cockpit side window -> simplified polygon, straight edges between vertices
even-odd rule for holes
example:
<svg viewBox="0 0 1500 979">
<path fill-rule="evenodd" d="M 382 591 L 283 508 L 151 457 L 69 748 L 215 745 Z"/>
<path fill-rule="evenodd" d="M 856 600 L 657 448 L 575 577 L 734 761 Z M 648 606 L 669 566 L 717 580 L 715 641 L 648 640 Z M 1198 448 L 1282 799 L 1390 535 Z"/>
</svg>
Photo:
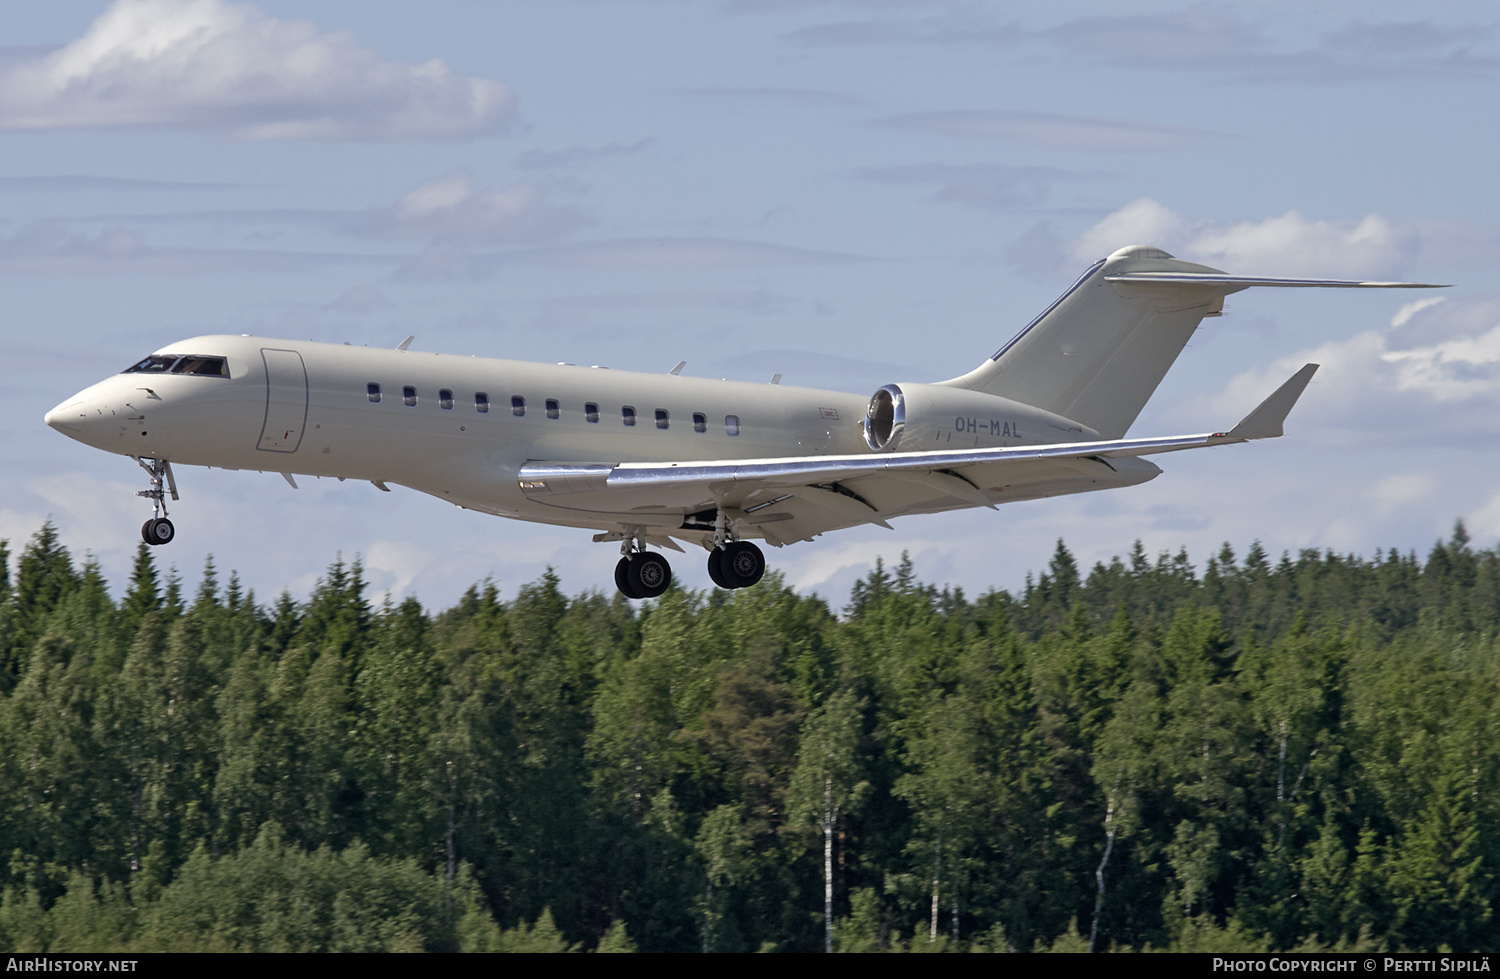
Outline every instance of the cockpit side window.
<svg viewBox="0 0 1500 979">
<path fill-rule="evenodd" d="M 171 369 L 171 373 L 178 374 L 187 374 L 203 376 L 229 376 L 227 362 L 224 357 L 189 355 L 181 358 Z"/>
</svg>

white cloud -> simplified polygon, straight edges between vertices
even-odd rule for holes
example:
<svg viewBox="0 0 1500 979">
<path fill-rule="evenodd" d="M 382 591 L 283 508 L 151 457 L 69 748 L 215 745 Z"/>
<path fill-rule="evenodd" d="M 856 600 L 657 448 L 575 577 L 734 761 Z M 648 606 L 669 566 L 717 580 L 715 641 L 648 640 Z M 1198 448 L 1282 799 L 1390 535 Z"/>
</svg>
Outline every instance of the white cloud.
<svg viewBox="0 0 1500 979">
<path fill-rule="evenodd" d="M 766 267 L 850 262 L 860 260 L 859 256 L 744 240 L 704 237 L 656 237 L 609 239 L 510 253 L 511 260 L 559 267 L 604 269 Z"/>
<path fill-rule="evenodd" d="M 477 187 L 468 171 L 459 170 L 431 180 L 412 190 L 393 206 L 371 213 L 358 222 L 359 228 L 379 234 L 432 241 L 474 243 L 483 242 L 540 244 L 560 240 L 591 221 L 573 208 L 548 203 L 549 186 L 529 180 L 494 192 Z"/>
<path fill-rule="evenodd" d="M 1291 47 L 1237 16 L 1226 4 L 1198 3 L 1186 8 L 1142 15 L 1086 16 L 1043 32 L 1063 48 L 1106 64 L 1142 68 L 1212 72 L 1242 82 L 1346 83 L 1354 80 L 1423 77 L 1476 77 L 1494 72 L 1497 60 L 1482 48 L 1494 29 L 1481 24 L 1450 25 L 1429 21 L 1355 22 L 1325 33 L 1311 44 L 1303 42 L 1306 31 L 1292 31 L 1297 47 Z"/>
<path fill-rule="evenodd" d="M 1228 59 L 1238 59 L 1265 45 L 1265 39 L 1257 29 L 1236 18 L 1231 10 L 1213 4 L 1197 4 L 1165 14 L 1090 16 L 1065 23 L 1047 32 L 1066 49 L 1112 61 L 1153 64 L 1164 67 L 1205 65 Z"/>
<path fill-rule="evenodd" d="M 1186 220 L 1155 200 L 1142 198 L 1123 207 L 1107 216 L 1081 235 L 1074 246 L 1074 258 L 1084 262 L 1092 262 L 1130 244 L 1151 244 L 1162 247 L 1181 238 L 1190 226 Z"/>
<path fill-rule="evenodd" d="M 160 274 L 191 275 L 230 270 L 299 271 L 326 264 L 388 264 L 387 258 L 358 254 L 300 252 L 244 249 L 184 248 L 158 247 L 148 244 L 137 231 L 107 227 L 95 233 L 72 231 L 59 222 L 43 222 L 23 227 L 11 236 L 0 235 L 0 276 L 30 277 L 51 275 Z"/>
<path fill-rule="evenodd" d="M 1481 541 L 1500 536 L 1500 494 L 1495 494 L 1486 503 L 1466 518 L 1466 527 L 1475 538 Z"/>
<path fill-rule="evenodd" d="M 1189 243 L 1192 254 L 1204 256 L 1210 263 L 1218 261 L 1232 269 L 1259 270 L 1370 279 L 1391 276 L 1411 251 L 1415 232 L 1399 228 L 1377 213 L 1354 222 L 1309 220 L 1295 210 L 1258 222 L 1242 222 L 1227 228 L 1207 227 Z"/>
<path fill-rule="evenodd" d="M 29 509 L 0 511 L 0 538 L 9 538 L 16 553 L 44 521 L 36 515 L 40 510 L 59 527 L 60 536 L 78 564 L 85 550 L 118 558 L 134 548 L 139 539 L 136 532 L 143 520 L 151 514 L 150 505 L 136 498 L 134 492 L 144 485 L 144 480 L 133 484 L 114 479 L 100 478 L 96 473 L 75 471 L 31 479 L 23 486 Z"/>
<path fill-rule="evenodd" d="M 1392 319 L 1390 324 L 1393 329 L 1398 329 L 1406 325 L 1417 313 L 1443 302 L 1445 297 L 1433 297 L 1417 300 L 1403 305 Z"/>
<path fill-rule="evenodd" d="M 1372 492 L 1384 512 L 1421 501 L 1431 493 L 1435 485 L 1434 477 L 1419 473 L 1404 473 L 1389 477 L 1376 484 Z"/>
<path fill-rule="evenodd" d="M 810 591 L 827 586 L 836 579 L 844 577 L 841 573 L 850 571 L 863 572 L 872 567 L 877 557 L 884 557 L 889 561 L 891 555 L 901 553 L 902 543 L 893 543 L 889 537 L 878 540 L 840 540 L 825 538 L 821 546 L 776 552 L 776 561 L 786 573 L 788 585 L 801 591 Z"/>
<path fill-rule="evenodd" d="M 418 65 L 385 62 L 346 33 L 324 33 L 309 21 L 276 20 L 252 5 L 213 0 L 118 0 L 95 21 L 83 37 L 54 52 L 9 66 L 0 75 L 0 129 L 130 128 L 226 129 L 243 139 L 414 140 L 467 138 L 497 130 L 514 115 L 514 95 L 500 82 L 457 75 L 437 59 Z"/>
<path fill-rule="evenodd" d="M 1294 210 L 1280 216 L 1231 224 L 1189 220 L 1150 198 L 1142 198 L 1105 217 L 1081 235 L 1074 249 L 1074 258 L 1089 262 L 1128 244 L 1153 244 L 1195 261 L 1218 266 L 1235 273 L 1373 279 L 1396 277 L 1400 268 L 1416 256 L 1420 235 L 1415 225 L 1398 223 L 1374 213 L 1357 220 L 1312 220 Z"/>
<path fill-rule="evenodd" d="M 1443 317 L 1456 324 L 1471 320 L 1470 304 L 1495 315 L 1492 302 L 1450 300 L 1440 305 L 1430 304 L 1420 310 L 1404 310 L 1392 319 L 1399 324 L 1383 330 L 1368 330 L 1278 359 L 1272 366 L 1241 373 L 1209 400 L 1206 409 L 1228 418 L 1257 402 L 1303 363 L 1314 362 L 1322 365 L 1292 421 L 1312 432 L 1333 425 L 1343 429 L 1340 439 L 1360 438 L 1428 444 L 1449 440 L 1463 442 L 1500 433 L 1500 322 L 1438 340 L 1424 339 L 1435 332 L 1419 324 L 1424 317 Z M 1384 504 L 1401 485 L 1409 489 L 1416 484 L 1392 483 L 1376 495 Z"/>
<path fill-rule="evenodd" d="M 1493 398 L 1500 394 L 1500 324 L 1480 335 L 1454 338 L 1430 346 L 1383 351 L 1381 359 L 1394 367 L 1397 388 L 1404 391 L 1420 391 L 1439 401 L 1464 401 L 1482 397 Z"/>
<path fill-rule="evenodd" d="M 909 114 L 882 120 L 880 124 L 892 128 L 939 135 L 1002 140 L 1055 149 L 1085 151 L 1160 151 L 1198 148 L 1220 141 L 1221 134 L 1196 129 L 1112 119 L 1014 110 L 940 111 Z"/>
</svg>

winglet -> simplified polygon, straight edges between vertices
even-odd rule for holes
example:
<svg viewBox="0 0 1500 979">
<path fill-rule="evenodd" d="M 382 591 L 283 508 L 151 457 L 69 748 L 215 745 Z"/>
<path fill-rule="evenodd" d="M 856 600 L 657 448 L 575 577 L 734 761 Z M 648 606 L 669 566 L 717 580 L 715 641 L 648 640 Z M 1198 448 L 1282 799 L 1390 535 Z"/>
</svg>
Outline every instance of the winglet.
<svg viewBox="0 0 1500 979">
<path fill-rule="evenodd" d="M 1307 364 L 1297 372 L 1237 425 L 1226 434 L 1228 438 L 1249 440 L 1282 436 L 1284 420 L 1301 395 L 1320 365 L 1316 364 Z"/>
</svg>

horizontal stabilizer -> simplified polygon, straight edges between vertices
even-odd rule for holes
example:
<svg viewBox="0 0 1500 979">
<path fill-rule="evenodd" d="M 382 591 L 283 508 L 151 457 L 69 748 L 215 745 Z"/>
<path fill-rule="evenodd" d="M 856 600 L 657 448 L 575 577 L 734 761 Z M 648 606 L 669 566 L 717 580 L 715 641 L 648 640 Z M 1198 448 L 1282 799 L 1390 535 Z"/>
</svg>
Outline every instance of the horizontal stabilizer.
<svg viewBox="0 0 1500 979">
<path fill-rule="evenodd" d="M 1410 282 L 1293 278 L 1233 275 L 1218 273 L 1138 271 L 1106 276 L 1105 281 L 1119 283 L 1185 285 L 1208 285 L 1229 286 L 1234 291 L 1254 286 L 1267 287 L 1337 288 L 1447 288 L 1448 285 Z"/>
<path fill-rule="evenodd" d="M 1251 439 L 1278 437 L 1283 436 L 1283 425 L 1287 416 L 1307 386 L 1319 365 L 1310 363 L 1304 366 L 1248 415 L 1227 434 L 1230 438 Z"/>
</svg>

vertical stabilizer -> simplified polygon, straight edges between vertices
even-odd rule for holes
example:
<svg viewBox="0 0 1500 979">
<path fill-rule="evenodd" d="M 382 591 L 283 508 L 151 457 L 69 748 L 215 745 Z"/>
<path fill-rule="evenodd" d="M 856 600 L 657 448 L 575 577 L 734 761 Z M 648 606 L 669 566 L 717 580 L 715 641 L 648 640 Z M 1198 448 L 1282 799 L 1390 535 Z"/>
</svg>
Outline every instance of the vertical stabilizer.
<svg viewBox="0 0 1500 979">
<path fill-rule="evenodd" d="M 1000 396 L 1040 408 L 1082 423 L 1108 439 L 1124 435 L 1204 317 L 1221 313 L 1223 297 L 1248 285 L 1207 278 L 1222 275 L 1219 270 L 1179 260 L 1158 249 L 1140 245 L 1123 248 L 1093 266 L 1065 293 L 981 366 L 965 375 L 942 383 Z M 1205 281 L 1111 281 L 1107 279 L 1144 272 L 1205 274 Z"/>
</svg>

